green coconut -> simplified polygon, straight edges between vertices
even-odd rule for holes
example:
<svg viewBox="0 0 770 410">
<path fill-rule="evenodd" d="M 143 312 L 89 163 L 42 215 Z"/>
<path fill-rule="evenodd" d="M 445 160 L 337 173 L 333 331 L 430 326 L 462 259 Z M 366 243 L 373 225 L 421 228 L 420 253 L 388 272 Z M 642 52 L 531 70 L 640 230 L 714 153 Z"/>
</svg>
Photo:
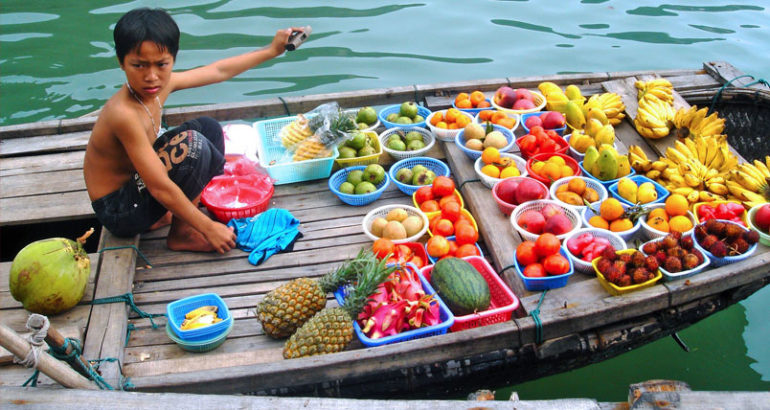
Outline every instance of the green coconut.
<svg viewBox="0 0 770 410">
<path fill-rule="evenodd" d="M 9 286 L 12 297 L 23 304 L 24 308 L 30 312 L 48 315 L 54 315 L 68 310 L 75 306 L 83 297 L 90 273 L 90 260 L 83 247 L 85 241 L 93 232 L 93 228 L 75 241 L 64 238 L 50 238 L 33 242 L 25 246 L 14 258 L 10 271 Z"/>
</svg>

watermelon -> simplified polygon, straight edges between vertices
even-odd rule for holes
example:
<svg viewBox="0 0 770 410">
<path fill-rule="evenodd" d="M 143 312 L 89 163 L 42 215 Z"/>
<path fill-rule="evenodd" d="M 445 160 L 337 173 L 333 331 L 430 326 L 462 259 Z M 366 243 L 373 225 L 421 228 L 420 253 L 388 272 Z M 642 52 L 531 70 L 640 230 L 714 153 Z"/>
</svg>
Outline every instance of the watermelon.
<svg viewBox="0 0 770 410">
<path fill-rule="evenodd" d="M 485 278 L 468 262 L 462 259 L 454 257 L 440 259 L 433 267 L 430 279 L 430 283 L 443 301 L 456 316 L 460 316 L 483 311 L 489 309 L 490 299 L 490 293 L 489 286 Z"/>
</svg>

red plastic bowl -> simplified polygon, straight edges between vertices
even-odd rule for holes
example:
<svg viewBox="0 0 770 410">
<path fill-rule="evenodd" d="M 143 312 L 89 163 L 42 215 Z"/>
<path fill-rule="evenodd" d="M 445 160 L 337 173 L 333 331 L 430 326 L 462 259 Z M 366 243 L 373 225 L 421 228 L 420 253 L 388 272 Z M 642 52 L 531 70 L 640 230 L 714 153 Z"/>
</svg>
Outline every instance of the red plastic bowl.
<svg viewBox="0 0 770 410">
<path fill-rule="evenodd" d="M 500 210 L 504 215 L 509 216 L 518 205 L 509 203 L 501 199 L 498 192 L 501 187 L 505 185 L 526 180 L 533 180 L 538 183 L 538 185 L 542 187 L 544 196 L 542 199 L 548 199 L 550 194 L 549 189 L 540 181 L 536 179 L 528 177 L 516 176 L 518 177 L 509 177 L 498 182 L 493 186 L 492 191 L 493 197 L 497 203 Z"/>
<path fill-rule="evenodd" d="M 559 136 L 559 137 L 555 139 L 556 142 L 559 147 L 555 152 L 551 153 L 546 153 L 542 152 L 534 155 L 548 154 L 552 154 L 556 153 L 560 154 L 564 154 L 566 155 L 569 149 L 569 144 L 563 137 Z M 520 145 L 519 146 L 521 137 L 520 137 L 515 140 L 517 147 L 519 147 L 521 155 L 524 159 L 528 159 L 533 156 L 532 152 L 522 149 Z"/>
<path fill-rule="evenodd" d="M 200 200 L 212 214 L 222 223 L 227 223 L 230 219 L 251 217 L 266 210 L 274 191 L 274 186 L 252 176 L 244 175 L 227 175 L 213 178 L 204 189 Z"/>
<path fill-rule="evenodd" d="M 573 176 L 580 176 L 582 173 L 577 161 L 569 155 L 561 153 L 540 153 L 528 159 L 526 165 L 526 169 L 529 177 L 533 178 L 549 187 L 553 181 L 547 178 L 541 176 L 532 170 L 531 165 L 536 161 L 545 161 L 554 155 L 562 157 L 567 165 L 573 170 Z"/>
</svg>

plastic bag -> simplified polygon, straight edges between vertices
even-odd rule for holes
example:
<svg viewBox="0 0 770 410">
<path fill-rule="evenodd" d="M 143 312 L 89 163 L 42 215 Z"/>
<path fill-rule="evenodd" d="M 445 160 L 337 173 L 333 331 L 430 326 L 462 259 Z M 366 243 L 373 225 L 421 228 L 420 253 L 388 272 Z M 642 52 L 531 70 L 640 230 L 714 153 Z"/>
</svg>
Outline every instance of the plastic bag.
<svg viewBox="0 0 770 410">
<path fill-rule="evenodd" d="M 293 161 L 298 161 L 328 157 L 332 155 L 333 148 L 341 142 L 349 137 L 351 132 L 357 130 L 354 115 L 344 112 L 336 102 L 330 102 L 319 106 L 304 115 L 299 115 L 297 119 L 283 128 L 280 132 L 282 145 L 286 148 Z"/>
<path fill-rule="evenodd" d="M 248 177 L 253 187 L 263 190 L 269 190 L 274 183 L 276 181 L 270 177 L 265 169 L 261 167 L 259 163 L 251 160 L 243 155 L 227 155 L 224 167 L 224 174 L 213 178 L 218 179 L 224 179 L 230 177 Z"/>
<path fill-rule="evenodd" d="M 234 124 L 227 124 L 222 127 L 225 145 L 225 155 L 242 155 L 252 161 L 257 162 L 257 143 L 259 136 L 255 128 L 250 125 L 233 123 Z"/>
</svg>

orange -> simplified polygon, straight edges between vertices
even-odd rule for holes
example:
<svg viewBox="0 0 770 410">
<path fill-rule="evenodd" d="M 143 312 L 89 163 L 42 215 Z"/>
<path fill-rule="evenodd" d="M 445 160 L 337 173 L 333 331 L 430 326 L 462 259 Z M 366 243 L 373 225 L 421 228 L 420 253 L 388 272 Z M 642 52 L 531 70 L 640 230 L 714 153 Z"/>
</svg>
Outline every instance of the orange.
<svg viewBox="0 0 770 410">
<path fill-rule="evenodd" d="M 656 208 L 652 210 L 648 214 L 647 218 L 648 220 L 652 220 L 656 218 L 660 218 L 667 222 L 669 221 L 669 216 L 665 209 L 666 208 Z"/>
<path fill-rule="evenodd" d="M 462 92 L 456 96 L 454 101 L 456 106 L 458 102 L 465 99 L 469 99 L 470 97 L 468 93 Z"/>
<path fill-rule="evenodd" d="M 471 120 L 468 116 L 462 115 L 458 117 L 457 118 L 455 122 L 457 124 L 458 128 L 463 128 L 471 122 Z"/>
<path fill-rule="evenodd" d="M 666 232 L 670 232 L 669 223 L 663 218 L 658 216 L 658 217 L 648 218 L 647 222 L 646 222 L 648 226 L 659 231 Z"/>
<path fill-rule="evenodd" d="M 493 110 L 482 110 L 484 111 L 480 111 L 478 115 L 480 120 L 483 121 L 489 121 L 491 120 L 491 116 L 493 115 L 495 111 Z"/>
<path fill-rule="evenodd" d="M 467 99 L 462 99 L 456 102 L 455 105 L 456 107 L 461 108 L 473 108 L 473 104 L 472 104 L 471 100 L 466 98 Z"/>
<path fill-rule="evenodd" d="M 431 119 L 430 123 L 435 126 L 440 122 L 443 121 L 443 113 L 441 112 L 435 112 L 431 118 Z"/>
<path fill-rule="evenodd" d="M 665 209 L 669 216 L 677 216 L 686 215 L 689 207 L 689 203 L 686 197 L 680 194 L 672 194 L 666 199 L 665 204 Z"/>
<path fill-rule="evenodd" d="M 490 101 L 484 100 L 477 105 L 477 108 L 486 108 L 491 107 Z"/>
<path fill-rule="evenodd" d="M 483 92 L 477 90 L 470 93 L 470 101 L 474 107 L 478 107 L 479 104 L 486 98 Z"/>
<path fill-rule="evenodd" d="M 569 187 L 569 183 L 565 184 L 563 184 L 559 185 L 556 189 L 556 193 L 558 193 L 570 191 Z"/>
<path fill-rule="evenodd" d="M 605 229 L 609 229 L 609 224 L 605 219 L 598 215 L 595 215 L 589 219 L 589 225 L 590 225 L 597 228 Z"/>
<path fill-rule="evenodd" d="M 620 201 L 614 198 L 608 198 L 602 202 L 600 206 L 600 214 L 605 220 L 609 221 L 613 221 L 619 218 L 624 214 L 624 210 Z"/>
<path fill-rule="evenodd" d="M 672 231 L 685 232 L 693 228 L 693 224 L 690 218 L 684 215 L 678 215 L 672 217 L 669 222 L 669 226 Z"/>
<path fill-rule="evenodd" d="M 613 232 L 620 232 L 629 230 L 633 228 L 633 224 L 630 219 L 626 218 L 621 218 L 615 220 L 611 222 L 609 226 L 609 230 Z"/>
<path fill-rule="evenodd" d="M 483 150 L 481 157 L 482 157 L 482 161 L 486 164 L 490 164 L 498 162 L 500 159 L 500 153 L 498 149 L 494 147 L 488 147 Z"/>
<path fill-rule="evenodd" d="M 511 129 L 516 125 L 516 120 L 512 118 L 508 117 L 499 120 L 497 124 L 506 128 Z"/>
<path fill-rule="evenodd" d="M 460 128 L 456 122 L 451 122 L 453 123 L 448 124 L 448 129 L 458 129 Z"/>
<path fill-rule="evenodd" d="M 449 128 L 448 127 L 447 123 L 444 121 L 440 121 L 434 125 L 438 128 L 445 129 Z"/>
<path fill-rule="evenodd" d="M 455 108 L 450 108 L 446 110 L 445 118 L 448 123 L 453 123 L 456 121 L 457 117 L 462 115 L 460 110 L 459 110 Z"/>
<path fill-rule="evenodd" d="M 500 174 L 500 178 L 507 178 L 515 176 L 520 176 L 521 174 L 517 167 L 513 166 L 508 166 L 503 169 Z"/>
<path fill-rule="evenodd" d="M 507 114 L 503 112 L 499 111 L 495 111 L 491 116 L 491 120 L 494 124 L 498 124 L 498 123 L 501 119 L 508 118 Z"/>
<path fill-rule="evenodd" d="M 578 178 L 573 178 L 566 184 L 561 186 L 566 186 L 568 190 L 577 194 L 582 195 L 585 190 L 586 186 L 585 180 Z"/>
<path fill-rule="evenodd" d="M 500 171 L 496 166 L 491 164 L 487 164 L 482 167 L 481 170 L 482 173 L 493 178 L 499 178 L 500 176 Z"/>
</svg>

